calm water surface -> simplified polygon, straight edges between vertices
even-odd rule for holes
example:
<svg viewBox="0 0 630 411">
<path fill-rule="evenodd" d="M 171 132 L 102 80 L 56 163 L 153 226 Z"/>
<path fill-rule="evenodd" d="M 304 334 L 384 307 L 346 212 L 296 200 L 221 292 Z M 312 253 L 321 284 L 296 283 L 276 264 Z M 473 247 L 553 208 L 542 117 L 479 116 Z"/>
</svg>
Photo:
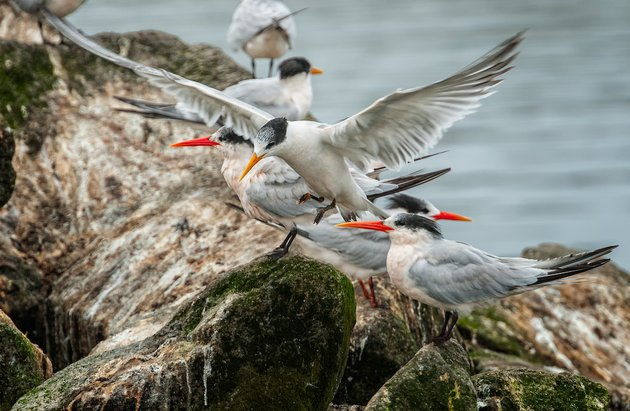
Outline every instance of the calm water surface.
<svg viewBox="0 0 630 411">
<path fill-rule="evenodd" d="M 443 223 L 447 237 L 470 243 L 499 255 L 516 255 L 526 246 L 552 241 L 582 248 L 621 244 L 613 259 L 630 269 L 630 67 L 630 0 L 530 0 L 402 0 L 389 2 L 369 0 L 307 2 L 286 0 L 291 9 L 310 8 L 297 17 L 298 35 L 293 55 L 304 55 L 327 73 L 314 78 L 315 100 L 312 112 L 321 120 L 331 122 L 355 113 L 394 89 L 423 85 L 450 75 L 517 31 L 528 28 L 515 68 L 498 88 L 499 93 L 488 98 L 478 112 L 453 126 L 436 149 L 450 151 L 425 163 L 427 168 L 450 166 L 454 170 L 436 182 L 418 189 L 413 193 L 430 199 L 440 208 L 471 216 L 474 223 Z M 225 36 L 236 1 L 89 0 L 70 20 L 88 33 L 158 29 L 180 36 L 184 41 L 209 43 L 227 49 Z M 250 63 L 241 53 L 229 53 L 247 68 Z"/>
</svg>

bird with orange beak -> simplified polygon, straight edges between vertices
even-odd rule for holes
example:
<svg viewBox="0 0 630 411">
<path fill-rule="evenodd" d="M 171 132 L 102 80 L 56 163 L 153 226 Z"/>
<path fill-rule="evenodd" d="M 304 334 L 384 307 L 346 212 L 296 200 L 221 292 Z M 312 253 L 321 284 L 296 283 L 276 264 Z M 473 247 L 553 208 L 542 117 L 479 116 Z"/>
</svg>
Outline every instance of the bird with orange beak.
<svg viewBox="0 0 630 411">
<path fill-rule="evenodd" d="M 512 257 L 498 257 L 464 243 L 444 239 L 435 220 L 416 214 L 400 213 L 383 220 L 339 223 L 338 227 L 364 229 L 387 234 L 391 242 L 386 261 L 387 271 L 392 282 L 402 293 L 417 301 L 443 309 L 446 315 L 440 333 L 431 340 L 439 345 L 450 339 L 458 318 L 458 313 L 512 295 L 549 285 L 574 281 L 575 275 L 606 264 L 609 260 L 600 258 L 610 252 L 617 246 L 610 246 L 587 252 L 546 260 L 540 260 Z"/>
</svg>

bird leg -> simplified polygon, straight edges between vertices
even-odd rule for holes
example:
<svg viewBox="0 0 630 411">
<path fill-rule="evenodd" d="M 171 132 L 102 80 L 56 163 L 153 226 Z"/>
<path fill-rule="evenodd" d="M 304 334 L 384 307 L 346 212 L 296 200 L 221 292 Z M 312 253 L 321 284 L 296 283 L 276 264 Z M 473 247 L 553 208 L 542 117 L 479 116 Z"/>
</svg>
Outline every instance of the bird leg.
<svg viewBox="0 0 630 411">
<path fill-rule="evenodd" d="M 309 192 L 308 192 L 303 195 L 300 198 L 297 202 L 297 204 L 302 204 L 311 199 L 321 203 L 325 200 L 325 198 L 316 196 L 313 194 Z"/>
<path fill-rule="evenodd" d="M 270 59 L 269 69 L 268 76 L 269 77 L 273 76 L 272 75 L 274 62 L 274 59 Z"/>
<path fill-rule="evenodd" d="M 324 207 L 320 207 L 317 209 L 318 211 L 316 216 L 314 220 L 314 224 L 317 225 L 321 220 L 326 212 L 331 210 L 335 208 L 336 206 L 336 201 L 334 198 L 333 200 L 329 205 Z"/>
<path fill-rule="evenodd" d="M 360 286 L 362 290 L 363 295 L 366 300 L 370 300 L 370 295 L 364 283 L 360 278 L 358 281 Z"/>
<path fill-rule="evenodd" d="M 445 316 L 440 333 L 431 340 L 435 345 L 441 345 L 447 342 L 452 336 L 453 330 L 458 320 L 458 311 L 445 311 Z"/>
<path fill-rule="evenodd" d="M 255 79 L 256 79 L 256 72 L 255 59 L 252 58 L 251 60 L 252 74 L 252 78 Z"/>
<path fill-rule="evenodd" d="M 368 281 L 368 282 L 370 289 L 370 303 L 372 308 L 376 308 L 378 307 L 378 303 L 376 299 L 374 282 L 372 277 L 370 277 Z"/>
<path fill-rule="evenodd" d="M 297 227 L 294 226 L 289 232 L 279 247 L 278 247 L 268 254 L 267 255 L 270 259 L 277 260 L 286 255 L 289 251 L 290 246 L 297 235 Z"/>
</svg>

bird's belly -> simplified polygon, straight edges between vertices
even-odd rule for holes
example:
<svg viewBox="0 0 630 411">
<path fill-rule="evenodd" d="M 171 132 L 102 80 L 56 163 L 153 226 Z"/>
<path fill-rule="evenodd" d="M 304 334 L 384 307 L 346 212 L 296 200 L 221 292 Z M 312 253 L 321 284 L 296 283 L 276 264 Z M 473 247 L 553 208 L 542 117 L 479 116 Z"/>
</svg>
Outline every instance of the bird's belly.
<svg viewBox="0 0 630 411">
<path fill-rule="evenodd" d="M 390 248 L 387 260 L 387 270 L 393 285 L 397 288 L 404 294 L 418 302 L 441 308 L 446 308 L 445 304 L 435 299 L 426 293 L 417 279 L 412 279 L 409 275 L 409 271 L 415 260 L 402 257 L 406 254 L 416 251 L 405 247 L 404 251 L 400 249 L 392 253 Z"/>
<path fill-rule="evenodd" d="M 59 17 L 64 17 L 71 13 L 79 7 L 85 0 L 46 0 L 46 7 L 50 12 Z"/>
<path fill-rule="evenodd" d="M 266 30 L 249 40 L 243 47 L 244 51 L 252 58 L 268 58 L 273 59 L 281 57 L 289 50 L 290 46 L 285 32 L 280 29 L 269 29 L 271 30 Z"/>
</svg>

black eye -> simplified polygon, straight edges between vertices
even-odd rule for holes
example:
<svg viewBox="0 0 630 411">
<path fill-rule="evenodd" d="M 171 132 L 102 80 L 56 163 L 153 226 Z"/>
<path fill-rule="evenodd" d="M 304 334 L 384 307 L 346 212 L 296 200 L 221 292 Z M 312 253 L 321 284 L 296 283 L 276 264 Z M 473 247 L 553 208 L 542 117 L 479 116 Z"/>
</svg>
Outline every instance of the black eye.
<svg viewBox="0 0 630 411">
<path fill-rule="evenodd" d="M 429 212 L 430 211 L 426 208 L 424 208 L 419 211 L 423 214 L 428 214 Z"/>
<path fill-rule="evenodd" d="M 266 146 L 266 150 L 269 150 L 277 144 L 275 142 L 271 142 Z"/>
</svg>

